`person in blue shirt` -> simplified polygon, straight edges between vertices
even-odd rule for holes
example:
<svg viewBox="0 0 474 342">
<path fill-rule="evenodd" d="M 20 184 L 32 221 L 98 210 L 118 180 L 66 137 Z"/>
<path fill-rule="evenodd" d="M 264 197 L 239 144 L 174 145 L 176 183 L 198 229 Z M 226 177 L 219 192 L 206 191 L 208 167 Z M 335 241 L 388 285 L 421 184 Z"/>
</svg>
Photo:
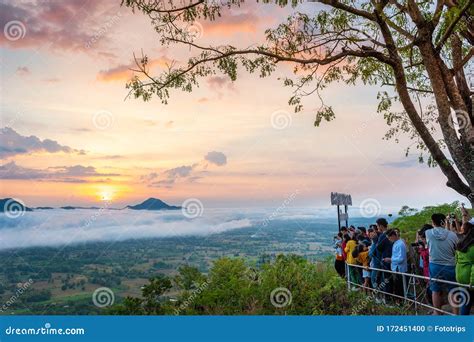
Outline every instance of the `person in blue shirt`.
<svg viewBox="0 0 474 342">
<path fill-rule="evenodd" d="M 368 231 L 369 238 L 370 238 L 372 243 L 369 250 L 370 264 L 369 266 L 372 268 L 381 268 L 381 259 L 380 254 L 376 247 L 377 247 L 378 238 L 379 238 L 377 231 L 373 228 L 369 228 Z M 371 282 L 372 288 L 376 289 L 380 281 L 380 271 L 371 270 Z"/>
<path fill-rule="evenodd" d="M 390 262 L 385 262 L 384 259 L 391 258 L 392 252 L 392 242 L 388 238 L 386 234 L 388 227 L 388 221 L 384 218 L 380 218 L 376 220 L 377 228 L 380 233 L 377 244 L 377 249 L 380 254 L 381 269 L 391 270 Z M 392 293 L 392 285 L 393 281 L 391 273 L 386 272 L 382 272 L 381 279 L 383 281 L 384 285 L 383 291 L 390 293 Z"/>
<path fill-rule="evenodd" d="M 391 270 L 394 271 L 406 273 L 408 268 L 407 263 L 407 252 L 406 245 L 400 237 L 395 229 L 390 229 L 387 233 L 387 237 L 392 243 L 392 256 L 384 261 L 390 262 L 391 266 Z"/>
<path fill-rule="evenodd" d="M 390 263 L 392 271 L 406 273 L 408 269 L 407 260 L 407 249 L 404 241 L 400 237 L 398 233 L 395 229 L 390 229 L 385 233 L 392 244 L 392 253 L 391 257 L 384 258 L 384 262 Z M 393 278 L 393 294 L 404 297 L 405 292 L 405 276 L 398 274 L 392 274 Z"/>
<path fill-rule="evenodd" d="M 377 247 L 378 251 L 381 253 L 381 257 L 382 265 L 386 269 L 390 269 L 390 264 L 383 261 L 384 258 L 390 258 L 392 253 L 392 243 L 388 238 L 386 234 L 386 232 L 388 228 L 388 224 L 387 220 L 383 218 L 379 218 L 376 222 L 377 222 L 377 227 L 379 231 L 381 233 L 378 240 Z"/>
</svg>

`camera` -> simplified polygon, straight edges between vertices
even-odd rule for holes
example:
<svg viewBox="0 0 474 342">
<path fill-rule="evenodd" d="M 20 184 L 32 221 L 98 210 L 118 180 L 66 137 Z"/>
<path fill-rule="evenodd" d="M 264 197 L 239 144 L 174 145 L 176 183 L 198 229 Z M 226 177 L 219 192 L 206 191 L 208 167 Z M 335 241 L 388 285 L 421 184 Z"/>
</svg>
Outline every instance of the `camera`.
<svg viewBox="0 0 474 342">
<path fill-rule="evenodd" d="M 456 217 L 454 213 L 450 213 L 449 216 L 449 222 L 450 224 L 454 224 L 456 221 Z"/>
<path fill-rule="evenodd" d="M 417 241 L 413 243 L 409 244 L 413 247 L 425 247 L 425 245 L 423 241 L 419 240 L 420 241 Z"/>
</svg>

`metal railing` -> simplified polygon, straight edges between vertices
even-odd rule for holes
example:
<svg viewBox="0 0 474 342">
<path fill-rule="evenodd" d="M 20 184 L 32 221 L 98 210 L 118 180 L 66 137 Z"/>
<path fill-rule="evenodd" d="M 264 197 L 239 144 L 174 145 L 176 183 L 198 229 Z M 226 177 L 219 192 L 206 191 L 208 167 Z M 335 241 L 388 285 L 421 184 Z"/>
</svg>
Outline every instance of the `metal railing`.
<svg viewBox="0 0 474 342">
<path fill-rule="evenodd" d="M 351 291 L 351 285 L 374 292 L 375 295 L 380 294 L 400 299 L 406 302 L 411 302 L 414 306 L 415 314 L 418 314 L 418 306 L 424 307 L 442 313 L 449 315 L 454 315 L 453 313 L 440 309 L 420 301 L 418 301 L 417 288 L 417 284 L 416 279 L 424 280 L 429 282 L 434 281 L 468 289 L 469 290 L 474 289 L 474 285 L 468 284 L 463 284 L 456 282 L 430 277 L 423 276 L 418 274 L 401 272 L 384 269 L 353 264 L 349 264 L 345 261 L 345 273 L 347 282 L 348 290 Z M 363 270 L 380 272 L 381 274 L 387 273 L 400 275 L 403 283 L 403 296 L 388 292 L 381 290 L 378 283 L 376 288 L 364 286 L 365 285 L 351 281 L 350 274 L 350 267 L 355 267 Z M 408 291 L 411 285 L 413 289 L 413 298 L 410 298 Z M 429 286 L 428 282 L 425 287 L 425 292 L 427 286 Z M 408 278 L 408 284 L 406 283 Z"/>
</svg>

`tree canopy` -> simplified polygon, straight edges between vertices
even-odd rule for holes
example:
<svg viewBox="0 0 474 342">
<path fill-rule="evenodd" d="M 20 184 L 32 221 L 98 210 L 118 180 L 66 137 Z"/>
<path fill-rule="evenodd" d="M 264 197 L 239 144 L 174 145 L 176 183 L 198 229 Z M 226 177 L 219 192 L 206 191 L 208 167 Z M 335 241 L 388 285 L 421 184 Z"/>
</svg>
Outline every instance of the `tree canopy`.
<svg viewBox="0 0 474 342">
<path fill-rule="evenodd" d="M 155 95 L 164 103 L 168 102 L 172 88 L 192 92 L 202 78 L 221 73 L 234 82 L 241 70 L 264 77 L 270 77 L 280 63 L 293 63 L 294 76 L 282 79 L 283 85 L 292 88 L 288 103 L 298 112 L 303 109 L 303 97 L 318 96 L 322 104 L 315 114 L 315 127 L 336 117 L 332 105 L 324 103 L 321 91 L 333 82 L 344 82 L 349 85 L 362 84 L 388 87 L 377 94 L 379 102 L 376 110 L 384 115 L 388 128 L 385 138 L 398 140 L 399 134 L 407 134 L 412 141 L 406 150 L 419 149 L 419 160 L 440 168 L 447 180 L 446 185 L 474 203 L 474 139 L 472 94 L 466 75 L 466 67 L 474 55 L 474 0 L 316 0 L 314 14 L 299 11 L 299 0 L 262 0 L 262 6 L 293 6 L 292 14 L 283 22 L 265 31 L 265 41 L 258 46 L 238 47 L 228 44 L 216 46 L 200 44 L 193 26 L 200 21 L 213 21 L 223 15 L 225 9 L 242 6 L 243 0 L 181 0 L 175 1 L 123 0 L 122 4 L 148 16 L 163 46 L 182 45 L 190 47 L 190 56 L 187 63 L 172 62 L 165 71 L 156 76 L 150 73 L 149 58 L 146 54 L 136 58 L 135 76 L 127 85 L 131 96 L 148 101 Z M 402 104 L 402 111 L 396 109 L 396 103 Z"/>
<path fill-rule="evenodd" d="M 274 261 L 267 263 L 261 268 L 250 267 L 243 259 L 222 258 L 215 261 L 208 274 L 202 274 L 193 266 L 186 266 L 179 269 L 179 274 L 172 279 L 162 276 L 150 279 L 150 283 L 142 287 L 142 297 L 127 297 L 107 311 L 108 314 L 125 315 L 168 315 L 172 314 L 185 315 L 315 315 L 328 314 L 333 315 L 362 314 L 397 314 L 411 312 L 411 308 L 407 306 L 394 308 L 382 307 L 360 292 L 347 291 L 347 283 L 335 271 L 331 262 L 312 263 L 298 255 L 278 255 Z M 194 281 L 190 290 L 182 282 L 183 277 Z M 173 300 L 167 297 L 173 291 Z"/>
</svg>

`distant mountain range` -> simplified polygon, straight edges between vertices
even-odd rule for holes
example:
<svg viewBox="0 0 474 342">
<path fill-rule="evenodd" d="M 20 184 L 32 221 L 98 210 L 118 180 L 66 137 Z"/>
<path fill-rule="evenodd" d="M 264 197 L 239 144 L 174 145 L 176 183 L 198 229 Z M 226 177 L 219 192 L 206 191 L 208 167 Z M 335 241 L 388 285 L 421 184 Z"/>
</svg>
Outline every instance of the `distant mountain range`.
<svg viewBox="0 0 474 342">
<path fill-rule="evenodd" d="M 179 206 L 175 206 L 169 205 L 161 200 L 156 198 L 149 198 L 142 203 L 135 205 L 129 205 L 122 209 L 141 210 L 151 210 L 155 211 L 160 210 L 179 210 L 182 208 Z M 0 199 L 0 212 L 6 212 L 14 210 L 22 211 L 45 210 L 56 209 L 51 207 L 42 206 L 34 208 L 30 208 L 25 206 L 20 202 L 12 198 L 7 198 L 3 199 Z M 80 209 L 101 209 L 98 207 L 91 207 L 69 206 L 63 206 L 59 209 L 69 210 Z M 113 210 L 119 210 L 121 209 L 107 208 Z"/>
</svg>

